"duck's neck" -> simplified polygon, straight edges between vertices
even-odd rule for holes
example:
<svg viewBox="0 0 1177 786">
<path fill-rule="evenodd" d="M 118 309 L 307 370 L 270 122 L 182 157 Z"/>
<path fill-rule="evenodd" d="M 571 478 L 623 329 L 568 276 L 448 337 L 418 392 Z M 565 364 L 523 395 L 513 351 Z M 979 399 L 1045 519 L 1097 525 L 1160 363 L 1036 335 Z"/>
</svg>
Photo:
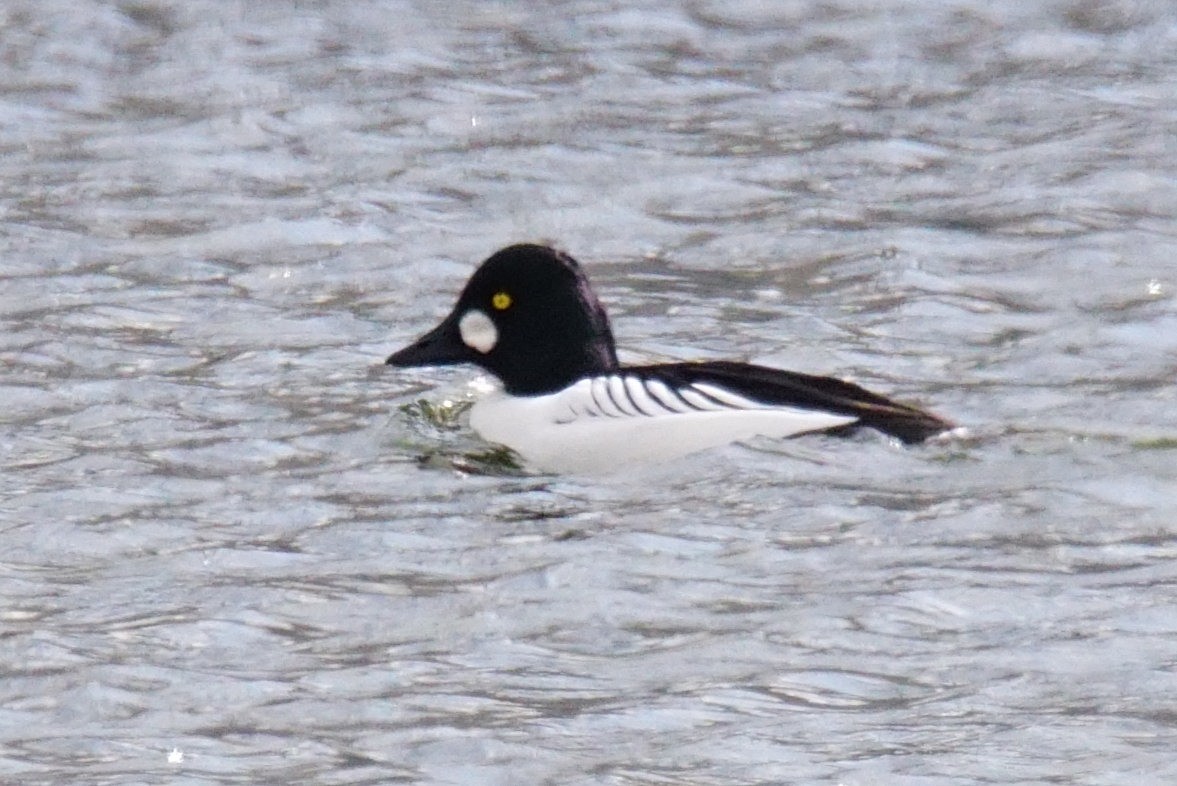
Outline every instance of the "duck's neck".
<svg viewBox="0 0 1177 786">
<path fill-rule="evenodd" d="M 592 342 L 578 352 L 559 351 L 538 353 L 515 369 L 490 369 L 503 383 L 505 391 L 512 395 L 535 396 L 558 392 L 583 378 L 616 370 L 619 366 L 612 340 Z"/>
</svg>

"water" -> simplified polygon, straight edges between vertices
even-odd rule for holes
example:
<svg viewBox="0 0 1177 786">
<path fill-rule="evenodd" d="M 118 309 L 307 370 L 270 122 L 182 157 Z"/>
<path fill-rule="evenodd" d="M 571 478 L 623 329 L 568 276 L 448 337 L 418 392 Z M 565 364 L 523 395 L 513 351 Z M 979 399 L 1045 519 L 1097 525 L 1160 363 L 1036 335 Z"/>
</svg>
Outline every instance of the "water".
<svg viewBox="0 0 1177 786">
<path fill-rule="evenodd" d="M 0 11 L 0 277 L 0 463 L 0 782 L 25 784 L 1006 783 L 1167 784 L 1177 780 L 1177 528 L 1175 513 L 1177 14 L 1167 2 L 912 2 L 611 4 L 241 3 L 9 2 Z M 480 458 L 477 438 L 401 411 L 401 405 L 461 398 L 471 371 L 399 372 L 378 363 L 444 313 L 473 264 L 507 242 L 548 239 L 564 245 L 590 269 L 629 359 L 734 357 L 854 379 L 967 424 L 971 439 L 911 450 L 869 437 L 739 445 L 621 478 L 518 476 Z"/>
</svg>

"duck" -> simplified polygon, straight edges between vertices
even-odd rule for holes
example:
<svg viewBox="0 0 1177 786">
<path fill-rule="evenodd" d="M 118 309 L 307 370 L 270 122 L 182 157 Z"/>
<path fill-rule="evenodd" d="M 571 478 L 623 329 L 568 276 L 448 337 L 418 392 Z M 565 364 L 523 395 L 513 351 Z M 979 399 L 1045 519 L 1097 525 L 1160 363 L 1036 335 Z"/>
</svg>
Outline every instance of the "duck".
<svg viewBox="0 0 1177 786">
<path fill-rule="evenodd" d="M 431 330 L 386 358 L 385 364 L 401 368 L 473 364 L 495 378 L 502 387 L 474 401 L 469 412 L 469 426 L 485 440 L 510 448 L 529 469 L 552 473 L 616 471 L 636 464 L 662 462 L 754 437 L 783 438 L 818 432 L 844 433 L 865 426 L 911 446 L 954 429 L 952 421 L 913 406 L 897 402 L 848 381 L 730 360 L 623 365 L 619 362 L 610 321 L 580 264 L 568 253 L 542 244 L 515 244 L 491 254 L 470 277 L 449 314 Z"/>
</svg>

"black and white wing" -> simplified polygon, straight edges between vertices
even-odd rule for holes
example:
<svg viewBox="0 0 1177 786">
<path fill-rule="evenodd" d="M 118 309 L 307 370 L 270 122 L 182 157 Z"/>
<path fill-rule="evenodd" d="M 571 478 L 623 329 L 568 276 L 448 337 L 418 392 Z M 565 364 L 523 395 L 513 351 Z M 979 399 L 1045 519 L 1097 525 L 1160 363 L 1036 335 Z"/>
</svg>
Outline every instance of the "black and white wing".
<svg viewBox="0 0 1177 786">
<path fill-rule="evenodd" d="M 624 368 L 582 379 L 563 390 L 539 396 L 509 396 L 500 392 L 480 399 L 470 411 L 470 423 L 485 439 L 510 447 L 534 467 L 555 471 L 612 471 L 632 463 L 670 459 L 696 451 L 756 437 L 782 438 L 810 432 L 836 430 L 859 425 L 871 426 L 910 443 L 951 427 L 947 422 L 919 410 L 896 403 L 847 382 L 734 363 L 703 363 Z"/>
<path fill-rule="evenodd" d="M 567 423 L 582 418 L 649 418 L 706 413 L 737 412 L 782 408 L 731 391 L 722 386 L 704 381 L 665 379 L 647 369 L 624 370 L 585 379 L 561 395 L 569 411 L 556 422 Z"/>
<path fill-rule="evenodd" d="M 625 369 L 625 373 L 643 381 L 642 387 L 666 403 L 667 408 L 741 406 L 748 401 L 752 406 L 777 407 L 852 417 L 856 424 L 873 428 L 907 443 L 916 443 L 953 428 L 953 424 L 935 415 L 871 392 L 855 384 L 831 377 L 818 376 L 735 362 L 718 361 L 714 362 L 669 364 Z"/>
</svg>

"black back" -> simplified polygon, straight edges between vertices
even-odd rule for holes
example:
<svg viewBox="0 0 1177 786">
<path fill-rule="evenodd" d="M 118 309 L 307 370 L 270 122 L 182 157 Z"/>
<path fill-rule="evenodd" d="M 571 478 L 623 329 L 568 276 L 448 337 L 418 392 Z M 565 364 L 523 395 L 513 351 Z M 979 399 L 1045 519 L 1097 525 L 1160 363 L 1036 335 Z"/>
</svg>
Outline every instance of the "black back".
<svg viewBox="0 0 1177 786">
<path fill-rule="evenodd" d="M 715 361 L 711 362 L 664 364 L 625 369 L 647 378 L 659 379 L 673 387 L 699 382 L 713 384 L 762 403 L 825 411 L 857 417 L 860 425 L 871 427 L 909 443 L 919 442 L 951 428 L 951 423 L 922 410 L 895 402 L 852 383 L 835 378 L 805 374 L 738 362 Z"/>
</svg>

